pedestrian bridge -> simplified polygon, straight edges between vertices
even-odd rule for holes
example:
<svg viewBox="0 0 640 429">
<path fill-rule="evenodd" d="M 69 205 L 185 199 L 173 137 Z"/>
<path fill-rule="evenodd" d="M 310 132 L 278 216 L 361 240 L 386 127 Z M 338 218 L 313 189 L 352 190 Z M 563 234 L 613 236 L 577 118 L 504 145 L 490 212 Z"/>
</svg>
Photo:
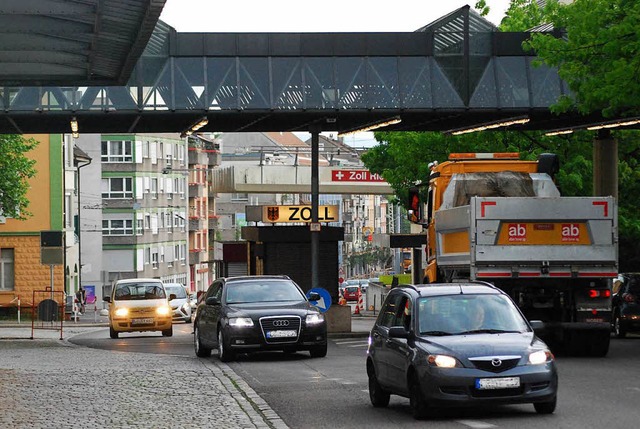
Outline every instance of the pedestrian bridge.
<svg viewBox="0 0 640 429">
<path fill-rule="evenodd" d="M 510 126 L 517 130 L 552 129 L 596 122 L 600 118 L 575 114 L 555 115 L 548 110 L 567 89 L 554 68 L 534 67 L 535 55 L 522 50 L 521 43 L 529 37 L 529 33 L 502 33 L 492 24 L 466 6 L 414 32 L 389 33 L 179 33 L 159 20 L 141 56 L 134 58 L 135 48 L 127 59 L 127 64 L 137 61 L 123 86 L 102 86 L 98 83 L 68 84 L 61 86 L 0 86 L 0 133 L 70 133 L 70 119 L 76 118 L 79 133 L 191 132 L 198 123 L 202 132 L 305 131 L 319 130 L 350 132 L 381 123 L 394 122 L 385 131 L 445 131 L 522 118 L 528 122 Z M 52 36 L 46 37 L 48 52 L 63 50 L 63 42 Z M 18 43 L 10 60 L 20 62 L 27 49 Z M 20 30 L 38 38 L 40 27 Z M 122 9 L 121 18 L 129 12 Z"/>
<path fill-rule="evenodd" d="M 235 165 L 213 169 L 212 192 L 223 193 L 311 193 L 311 167 L 307 166 L 279 165 Z M 343 168 L 335 166 L 320 166 L 319 171 L 319 194 L 368 194 L 389 195 L 395 193 L 390 185 L 379 176 L 361 168 Z"/>
</svg>

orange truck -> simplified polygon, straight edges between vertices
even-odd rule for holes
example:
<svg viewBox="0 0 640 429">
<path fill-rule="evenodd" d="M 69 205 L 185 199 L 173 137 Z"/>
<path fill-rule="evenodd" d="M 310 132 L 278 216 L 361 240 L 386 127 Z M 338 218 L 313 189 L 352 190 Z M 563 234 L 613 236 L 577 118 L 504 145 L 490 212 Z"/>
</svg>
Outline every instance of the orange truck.
<svg viewBox="0 0 640 429">
<path fill-rule="evenodd" d="M 617 207 L 613 197 L 562 197 L 553 179 L 559 165 L 557 155 L 543 153 L 537 161 L 520 160 L 518 153 L 495 153 L 491 154 L 451 154 L 448 161 L 442 163 L 432 162 L 429 181 L 409 191 L 409 220 L 423 225 L 427 236 L 427 264 L 424 274 L 424 282 L 454 282 L 458 280 L 483 280 L 491 283 L 508 293 L 529 320 L 536 320 L 536 332 L 554 347 L 564 347 L 569 353 L 603 356 L 608 352 L 610 335 L 611 285 L 618 272 L 617 227 Z"/>
</svg>

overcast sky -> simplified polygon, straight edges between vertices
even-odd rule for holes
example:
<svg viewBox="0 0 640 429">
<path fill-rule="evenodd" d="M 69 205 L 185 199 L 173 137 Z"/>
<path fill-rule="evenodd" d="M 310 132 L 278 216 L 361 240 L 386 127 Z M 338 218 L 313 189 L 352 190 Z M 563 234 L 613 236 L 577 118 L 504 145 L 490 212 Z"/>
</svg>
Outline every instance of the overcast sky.
<svg viewBox="0 0 640 429">
<path fill-rule="evenodd" d="M 464 1 L 454 0 L 322 0 L 315 2 L 299 0 L 167 0 L 161 16 L 162 20 L 180 32 L 412 32 L 468 4 L 473 7 L 476 0 Z M 486 18 L 498 26 L 511 0 L 486 0 L 492 12 Z M 369 147 L 375 144 L 372 132 L 355 134 L 345 137 L 345 143 L 355 147 Z M 308 133 L 295 133 L 304 140 L 310 137 Z M 331 134 L 336 138 L 336 133 L 322 133 Z"/>
<path fill-rule="evenodd" d="M 463 1 L 455 0 L 324 0 L 317 1 L 287 0 L 167 0 L 160 18 L 180 32 L 411 32 L 467 4 L 473 7 L 476 0 Z M 486 0 L 492 11 L 487 18 L 495 24 L 499 24 L 511 0 Z"/>
</svg>

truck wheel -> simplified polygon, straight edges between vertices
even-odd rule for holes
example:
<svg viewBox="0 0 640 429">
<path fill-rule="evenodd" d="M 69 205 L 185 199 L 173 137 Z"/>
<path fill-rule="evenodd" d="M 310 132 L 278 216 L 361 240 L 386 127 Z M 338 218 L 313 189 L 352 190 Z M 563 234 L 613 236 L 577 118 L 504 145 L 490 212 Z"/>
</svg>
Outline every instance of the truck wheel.
<svg viewBox="0 0 640 429">
<path fill-rule="evenodd" d="M 620 318 L 619 314 L 616 313 L 616 314 L 614 318 L 614 332 L 617 338 L 625 338 L 626 336 L 626 331 L 623 327 Z"/>
<path fill-rule="evenodd" d="M 114 328 L 110 326 L 110 338 L 113 339 L 118 339 L 119 335 L 119 333 L 113 329 Z"/>
<path fill-rule="evenodd" d="M 171 337 L 173 334 L 173 330 L 172 325 L 169 329 L 163 330 L 162 331 L 162 336 L 169 337 Z"/>
<path fill-rule="evenodd" d="M 606 333 L 600 332 L 594 333 L 592 336 L 593 340 L 590 346 L 590 355 L 594 357 L 605 357 L 608 353 L 610 342 L 611 334 L 607 331 Z"/>
</svg>

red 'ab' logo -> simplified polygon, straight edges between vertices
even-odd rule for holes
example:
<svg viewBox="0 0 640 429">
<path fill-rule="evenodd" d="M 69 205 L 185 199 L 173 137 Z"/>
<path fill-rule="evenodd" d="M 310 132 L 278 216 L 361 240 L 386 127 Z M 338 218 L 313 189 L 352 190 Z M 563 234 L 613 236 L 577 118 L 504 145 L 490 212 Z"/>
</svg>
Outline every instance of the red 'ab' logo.
<svg viewBox="0 0 640 429">
<path fill-rule="evenodd" d="M 579 242 L 580 238 L 580 229 L 578 224 L 562 224 L 561 226 L 562 242 Z"/>
<path fill-rule="evenodd" d="M 508 242 L 526 242 L 526 232 L 527 234 L 526 224 L 516 223 L 507 225 L 508 231 Z"/>
</svg>

